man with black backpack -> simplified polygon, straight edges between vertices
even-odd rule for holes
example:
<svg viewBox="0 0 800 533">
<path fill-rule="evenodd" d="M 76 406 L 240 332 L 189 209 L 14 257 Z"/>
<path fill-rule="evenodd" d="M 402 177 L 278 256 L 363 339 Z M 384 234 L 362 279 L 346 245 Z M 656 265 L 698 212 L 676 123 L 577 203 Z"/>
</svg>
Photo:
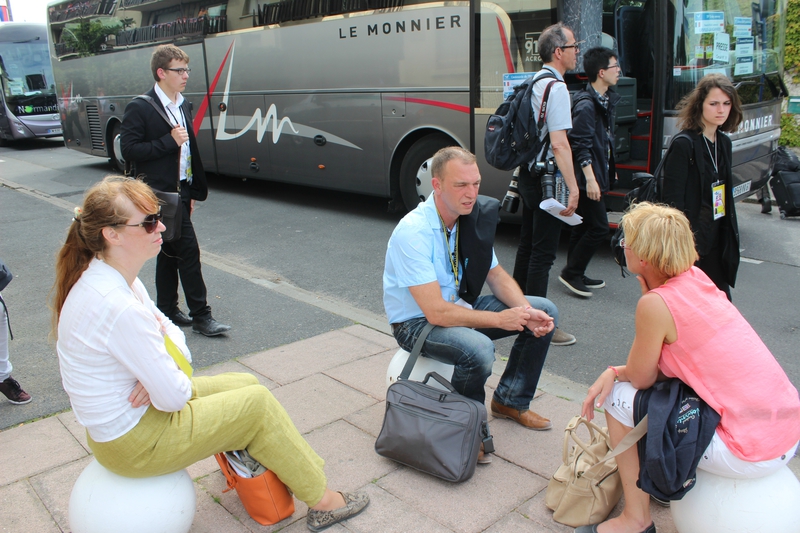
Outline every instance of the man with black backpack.
<svg viewBox="0 0 800 533">
<path fill-rule="evenodd" d="M 538 51 L 544 63 L 542 70 L 536 74 L 531 99 L 534 117 L 538 117 L 542 106 L 543 96 L 553 77 L 557 80 L 550 88 L 546 103 L 543 127 L 539 131 L 540 139 L 545 139 L 543 149 L 530 163 L 521 165 L 518 186 L 523 202 L 523 220 L 513 276 L 526 295 L 546 297 L 550 271 L 555 259 L 560 236 L 562 222 L 538 207 L 543 199 L 542 178 L 550 167 L 559 170 L 570 193 L 567 207 L 560 214 L 565 217 L 574 214 L 578 205 L 579 193 L 572 162 L 572 153 L 567 135 L 572 126 L 570 96 L 563 77 L 567 70 L 576 69 L 580 43 L 576 42 L 573 31 L 561 22 L 544 29 L 538 40 Z M 550 343 L 557 345 L 570 345 L 576 342 L 575 337 L 557 328 Z"/>
</svg>

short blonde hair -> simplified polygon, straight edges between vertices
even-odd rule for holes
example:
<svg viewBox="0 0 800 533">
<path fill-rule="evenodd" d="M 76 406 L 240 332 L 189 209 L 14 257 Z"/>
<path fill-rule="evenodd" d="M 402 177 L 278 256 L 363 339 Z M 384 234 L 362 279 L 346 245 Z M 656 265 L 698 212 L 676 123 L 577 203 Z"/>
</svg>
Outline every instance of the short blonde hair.
<svg viewBox="0 0 800 533">
<path fill-rule="evenodd" d="M 466 165 L 476 164 L 476 156 L 469 151 L 459 146 L 449 146 L 441 149 L 434 154 L 431 165 L 431 170 L 433 177 L 442 181 L 445 175 L 444 171 L 447 163 L 453 160 L 457 160 Z"/>
<path fill-rule="evenodd" d="M 690 269 L 698 259 L 694 237 L 688 220 L 682 212 L 666 205 L 641 202 L 631 206 L 623 216 L 621 223 L 624 229 L 625 244 L 640 258 L 648 262 L 660 273 L 669 277 L 674 277 Z"/>
</svg>

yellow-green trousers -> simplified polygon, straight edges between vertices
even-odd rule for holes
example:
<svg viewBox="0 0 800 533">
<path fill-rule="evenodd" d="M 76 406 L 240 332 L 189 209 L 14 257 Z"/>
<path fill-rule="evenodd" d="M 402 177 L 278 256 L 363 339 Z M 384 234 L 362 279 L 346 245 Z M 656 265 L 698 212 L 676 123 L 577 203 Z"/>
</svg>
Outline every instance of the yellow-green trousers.
<svg viewBox="0 0 800 533">
<path fill-rule="evenodd" d="M 259 384 L 253 375 L 241 373 L 227 373 L 216 376 L 192 378 L 192 397 L 180 412 L 160 412 L 151 405 L 137 425 L 123 436 L 108 442 L 96 443 L 89 437 L 88 442 L 98 462 L 110 471 L 122 476 L 139 478 L 157 476 L 179 471 L 198 461 L 220 452 L 245 449 L 258 461 L 273 472 L 291 489 L 295 496 L 310 507 L 316 505 L 323 497 L 327 483 L 323 469 L 324 463 L 300 434 L 284 409 L 267 388 Z"/>
</svg>

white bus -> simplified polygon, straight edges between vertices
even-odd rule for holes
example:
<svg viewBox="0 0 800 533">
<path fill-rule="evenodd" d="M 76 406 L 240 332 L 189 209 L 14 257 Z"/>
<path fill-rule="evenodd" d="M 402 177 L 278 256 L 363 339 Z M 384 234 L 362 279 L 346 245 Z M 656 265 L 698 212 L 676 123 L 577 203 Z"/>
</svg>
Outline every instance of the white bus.
<svg viewBox="0 0 800 533">
<path fill-rule="evenodd" d="M 62 135 L 62 129 L 55 89 L 55 82 L 51 65 L 46 25 L 9 22 L 0 22 L 0 115 L 0 143 L 10 141 L 39 137 L 53 137 Z"/>
</svg>

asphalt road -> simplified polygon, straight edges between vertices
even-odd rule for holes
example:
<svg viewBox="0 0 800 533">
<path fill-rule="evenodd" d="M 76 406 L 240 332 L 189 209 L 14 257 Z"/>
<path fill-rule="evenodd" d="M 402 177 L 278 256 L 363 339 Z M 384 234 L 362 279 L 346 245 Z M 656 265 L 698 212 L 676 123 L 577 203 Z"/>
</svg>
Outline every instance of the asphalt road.
<svg viewBox="0 0 800 533">
<path fill-rule="evenodd" d="M 290 186 L 285 184 L 211 176 L 209 200 L 199 204 L 193 218 L 203 253 L 204 273 L 215 318 L 234 327 L 229 336 L 209 339 L 186 332 L 197 367 L 207 366 L 359 322 L 378 328 L 387 328 L 382 303 L 381 280 L 386 242 L 402 214 L 388 213 L 386 199 Z M 0 403 L 0 429 L 70 407 L 61 386 L 47 305 L 55 258 L 71 218 L 71 206 L 78 205 L 86 188 L 112 171 L 106 160 L 65 149 L 59 140 L 45 140 L 0 147 L 0 254 L 16 276 L 5 292 L 15 336 L 10 349 L 15 376 L 35 398 L 26 407 Z M 776 212 L 762 216 L 759 204 L 737 203 L 744 259 L 732 298 L 786 370 L 795 386 L 800 386 L 799 314 L 796 303 L 800 297 L 800 218 L 781 220 Z M 602 248 L 590 265 L 588 275 L 608 282 L 588 301 L 574 296 L 561 286 L 556 277 L 566 258 L 566 231 L 547 294 L 559 306 L 562 328 L 578 337 L 577 345 L 551 348 L 545 371 L 587 385 L 609 364 L 624 364 L 633 336 L 633 313 L 640 290 L 635 278 L 623 278 L 608 249 Z M 496 242 L 497 257 L 510 272 L 513 266 L 519 227 L 500 224 Z M 154 296 L 154 262 L 148 263 L 140 276 Z M 507 356 L 511 340 L 498 341 L 498 356 Z"/>
</svg>

